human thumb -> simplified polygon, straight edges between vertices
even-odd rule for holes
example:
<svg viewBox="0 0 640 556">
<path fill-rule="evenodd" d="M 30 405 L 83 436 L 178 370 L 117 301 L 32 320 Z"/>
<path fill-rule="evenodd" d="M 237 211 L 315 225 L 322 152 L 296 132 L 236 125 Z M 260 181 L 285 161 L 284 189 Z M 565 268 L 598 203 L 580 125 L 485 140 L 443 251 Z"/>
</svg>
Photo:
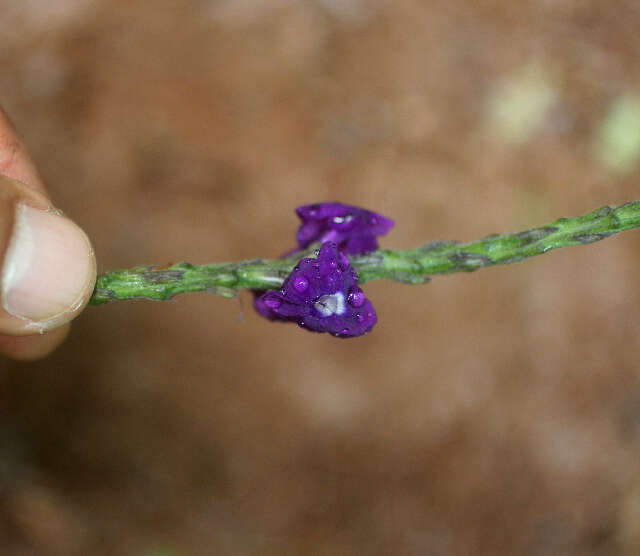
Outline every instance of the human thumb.
<svg viewBox="0 0 640 556">
<path fill-rule="evenodd" d="M 52 330 L 73 319 L 86 306 L 95 282 L 96 268 L 94 253 L 86 234 L 73 222 L 52 206 L 48 198 L 38 190 L 6 176 L 0 175 L 0 251 L 3 255 L 0 261 L 0 333 L 12 335 L 25 335 Z"/>
</svg>

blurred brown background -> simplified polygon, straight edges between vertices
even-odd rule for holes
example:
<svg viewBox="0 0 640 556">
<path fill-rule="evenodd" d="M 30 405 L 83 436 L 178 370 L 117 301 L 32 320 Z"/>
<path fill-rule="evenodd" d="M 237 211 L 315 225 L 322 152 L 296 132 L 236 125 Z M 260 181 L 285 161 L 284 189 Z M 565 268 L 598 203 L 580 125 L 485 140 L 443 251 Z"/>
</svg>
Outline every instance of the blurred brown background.
<svg viewBox="0 0 640 556">
<path fill-rule="evenodd" d="M 445 277 L 420 288 L 374 281 L 365 287 L 381 319 L 371 335 L 345 342 L 262 320 L 253 313 L 248 294 L 239 302 L 202 294 L 183 296 L 169 303 L 123 302 L 89 309 L 78 319 L 65 346 L 39 364 L 0 363 L 0 554 L 10 556 L 107 555 L 158 556 L 229 555 L 595 555 L 640 554 L 640 234 L 630 232 L 597 244 L 558 251 L 522 264 Z M 635 0 L 440 1 L 344 0 L 127 0 L 0 0 L 0 98 L 30 147 L 57 203 L 92 237 L 101 270 L 184 260 L 200 263 L 278 255 L 293 246 L 296 205 L 335 199 L 371 208 L 397 220 L 383 246 L 407 249 L 435 239 L 471 240 L 493 232 L 514 231 L 640 197 L 637 170 L 640 153 L 640 4 Z"/>
</svg>

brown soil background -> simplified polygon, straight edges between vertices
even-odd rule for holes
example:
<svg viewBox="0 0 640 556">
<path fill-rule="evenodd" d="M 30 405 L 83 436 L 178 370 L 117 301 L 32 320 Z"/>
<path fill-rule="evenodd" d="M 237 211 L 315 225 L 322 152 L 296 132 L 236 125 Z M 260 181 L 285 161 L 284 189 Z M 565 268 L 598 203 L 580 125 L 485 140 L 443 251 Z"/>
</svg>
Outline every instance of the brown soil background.
<svg viewBox="0 0 640 556">
<path fill-rule="evenodd" d="M 380 316 L 373 334 L 347 342 L 264 321 L 253 313 L 247 294 L 238 302 L 200 293 L 166 303 L 124 302 L 87 310 L 76 322 L 66 345 L 39 364 L 0 363 L 0 552 L 4 555 L 435 555 L 634 555 L 640 552 L 640 234 L 633 231 L 594 245 L 557 251 L 522 264 L 445 277 L 421 287 L 374 281 L 365 287 Z M 336 199 L 370 208 L 396 219 L 396 229 L 382 241 L 385 247 L 410 248 L 434 239 L 472 240 L 493 232 L 515 231 L 638 197 L 637 172 L 612 173 L 593 156 L 593 136 L 616 97 L 640 91 L 640 7 L 635 0 L 442 1 L 142 0 L 0 0 L 0 100 L 29 144 L 56 201 L 92 238 L 101 270 L 184 260 L 200 263 L 278 255 L 292 246 L 296 205 Z M 503 81 L 531 62 L 551 74 L 560 94 L 527 141 L 515 143 L 496 138 L 487 126 L 487 103 Z"/>
</svg>

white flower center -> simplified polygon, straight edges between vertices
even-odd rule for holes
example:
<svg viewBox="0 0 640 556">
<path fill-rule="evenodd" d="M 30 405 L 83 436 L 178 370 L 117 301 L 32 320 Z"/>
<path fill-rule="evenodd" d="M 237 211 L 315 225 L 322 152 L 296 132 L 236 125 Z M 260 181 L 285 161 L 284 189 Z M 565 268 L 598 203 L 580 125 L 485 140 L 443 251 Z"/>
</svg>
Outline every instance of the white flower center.
<svg viewBox="0 0 640 556">
<path fill-rule="evenodd" d="M 339 291 L 338 292 L 321 296 L 314 304 L 315 309 L 324 317 L 328 317 L 335 314 L 342 315 L 346 311 L 345 298 L 344 294 Z"/>
<path fill-rule="evenodd" d="M 348 223 L 352 221 L 354 217 L 353 215 L 349 214 L 345 216 L 344 217 L 340 216 L 333 217 L 333 222 L 337 224 Z"/>
</svg>

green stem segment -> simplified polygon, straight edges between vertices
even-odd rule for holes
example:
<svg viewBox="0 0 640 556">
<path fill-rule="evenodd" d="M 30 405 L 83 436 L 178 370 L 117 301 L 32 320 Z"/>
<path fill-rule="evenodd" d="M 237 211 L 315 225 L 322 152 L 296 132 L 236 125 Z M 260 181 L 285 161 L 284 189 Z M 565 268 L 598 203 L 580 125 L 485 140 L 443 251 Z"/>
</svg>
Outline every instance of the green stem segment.
<svg viewBox="0 0 640 556">
<path fill-rule="evenodd" d="M 427 283 L 430 275 L 474 271 L 480 268 L 523 261 L 528 258 L 558 248 L 591 243 L 623 231 L 640 227 L 640 201 L 634 201 L 615 207 L 607 206 L 577 218 L 562 218 L 548 225 L 513 234 L 491 235 L 474 242 L 466 243 L 436 241 L 415 249 L 403 251 L 379 250 L 366 255 L 352 256 L 350 260 L 358 275 L 361 283 L 376 279 L 386 279 L 413 284 Z M 300 258 L 309 255 L 308 251 L 285 259 L 269 260 L 257 259 L 233 263 L 212 264 L 199 266 L 184 262 L 164 268 L 145 266 L 109 272 L 99 276 L 89 304 L 98 305 L 115 300 L 142 299 L 166 300 L 180 293 L 206 291 L 232 298 L 239 289 L 278 289 Z"/>
</svg>

